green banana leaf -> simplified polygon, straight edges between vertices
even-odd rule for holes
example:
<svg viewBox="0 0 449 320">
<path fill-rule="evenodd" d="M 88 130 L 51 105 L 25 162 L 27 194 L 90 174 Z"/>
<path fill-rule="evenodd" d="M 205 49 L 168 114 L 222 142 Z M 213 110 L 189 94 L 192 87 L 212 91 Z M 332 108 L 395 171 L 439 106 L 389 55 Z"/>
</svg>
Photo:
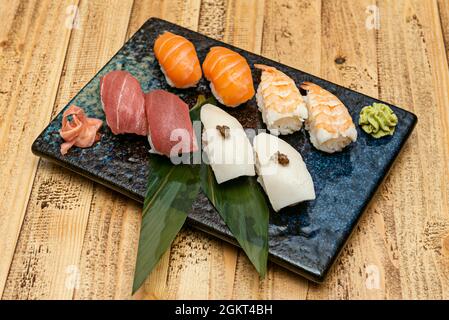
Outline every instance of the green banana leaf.
<svg viewBox="0 0 449 320">
<path fill-rule="evenodd" d="M 196 102 L 195 106 L 190 109 L 190 117 L 192 121 L 196 121 L 200 120 L 200 111 L 202 106 L 209 103 L 210 104 L 216 105 L 217 103 L 216 99 L 212 96 L 206 99 L 204 95 L 199 95 Z"/>
<path fill-rule="evenodd" d="M 142 220 L 133 288 L 133 293 L 140 287 L 167 249 L 168 249 L 183 225 L 194 201 L 198 194 L 200 186 L 199 179 L 199 165 L 173 165 L 168 158 L 156 155 L 151 155 L 150 163 L 151 171 L 147 192 L 144 203 L 142 215 Z"/>
<path fill-rule="evenodd" d="M 193 203 L 198 194 L 200 186 L 218 211 L 261 276 L 265 275 L 266 271 L 268 250 L 268 225 L 269 211 L 263 194 L 254 177 L 243 177 L 218 185 L 211 168 L 205 164 L 200 165 L 188 164 L 173 165 L 168 158 L 157 155 L 150 155 L 148 186 L 142 214 L 142 221 L 133 288 L 133 294 L 140 287 L 165 252 L 170 246 L 185 221 Z M 199 96 L 196 105 L 189 111 L 192 121 L 199 121 L 200 107 L 207 103 L 217 104 L 213 97 L 206 100 L 204 96 Z M 201 131 L 195 133 L 198 141 L 201 135 Z M 191 160 L 199 155 L 193 154 Z"/>
<path fill-rule="evenodd" d="M 261 277 L 265 276 L 267 268 L 268 246 L 268 234 L 269 210 L 263 193 L 255 178 L 256 177 L 240 177 L 221 184 L 217 183 L 212 169 L 210 166 L 203 163 L 201 167 L 201 187 L 222 218 L 258 272 Z"/>
<path fill-rule="evenodd" d="M 168 158 L 157 155 L 150 155 L 148 185 L 142 213 L 142 221 L 133 287 L 133 293 L 140 287 L 165 252 L 171 244 L 183 225 L 194 201 L 199 193 L 200 183 L 199 176 L 200 166 L 184 164 L 173 165 Z M 192 121 L 198 120 L 200 107 L 206 103 L 214 103 L 214 99 L 206 99 L 200 95 L 195 106 L 190 111 Z M 191 157 L 191 162 L 194 157 L 198 157 L 197 153 Z M 197 141 L 200 136 L 201 131 L 197 135 Z"/>
</svg>

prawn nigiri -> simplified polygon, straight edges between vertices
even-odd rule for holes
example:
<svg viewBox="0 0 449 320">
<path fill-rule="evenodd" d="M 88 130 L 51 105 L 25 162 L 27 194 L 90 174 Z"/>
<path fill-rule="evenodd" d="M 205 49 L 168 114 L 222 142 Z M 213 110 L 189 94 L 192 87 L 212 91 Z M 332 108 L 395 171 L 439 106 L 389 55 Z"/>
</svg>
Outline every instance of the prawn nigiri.
<svg viewBox="0 0 449 320">
<path fill-rule="evenodd" d="M 255 64 L 254 67 L 262 70 L 261 81 L 258 87 L 256 95 L 257 102 L 259 109 L 262 113 L 262 118 L 268 129 L 271 133 L 276 135 L 281 134 L 290 134 L 300 130 L 304 121 L 308 116 L 307 108 L 303 98 L 293 79 L 292 79 L 282 72 L 273 67 L 259 64 Z"/>
<path fill-rule="evenodd" d="M 245 58 L 239 54 L 231 50 L 224 47 L 212 47 L 206 57 L 202 65 L 205 77 L 211 82 L 210 87 L 212 92 L 217 99 L 221 103 L 229 107 L 235 107 L 249 100 L 254 96 L 255 92 L 250 68 Z"/>
<path fill-rule="evenodd" d="M 352 142 L 357 141 L 357 131 L 348 110 L 345 106 L 336 96 L 317 85 L 310 82 L 303 82 L 300 87 L 308 92 L 306 102 L 308 110 L 308 119 L 306 122 L 306 129 L 309 130 L 311 142 L 316 149 L 329 153 L 339 152 Z"/>
<path fill-rule="evenodd" d="M 167 81 L 170 86 L 178 88 L 186 88 L 195 86 L 198 83 L 202 76 L 201 68 L 194 45 L 190 41 L 183 37 L 166 31 L 157 38 L 154 45 L 154 52 Z"/>
</svg>

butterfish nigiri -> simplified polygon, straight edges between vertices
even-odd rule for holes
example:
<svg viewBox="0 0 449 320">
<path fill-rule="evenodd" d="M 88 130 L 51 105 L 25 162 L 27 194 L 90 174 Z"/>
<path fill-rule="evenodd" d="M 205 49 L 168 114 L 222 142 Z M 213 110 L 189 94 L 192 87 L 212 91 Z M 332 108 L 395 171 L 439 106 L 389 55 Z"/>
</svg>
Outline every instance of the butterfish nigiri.
<svg viewBox="0 0 449 320">
<path fill-rule="evenodd" d="M 254 138 L 253 144 L 255 153 L 255 161 L 256 171 L 258 175 L 258 181 L 261 185 L 266 193 L 273 208 L 276 212 L 287 206 L 291 206 L 303 201 L 315 199 L 315 192 L 312 178 L 300 154 L 291 146 L 286 142 L 273 135 L 261 133 Z"/>
<path fill-rule="evenodd" d="M 200 118 L 204 126 L 204 130 L 202 135 L 203 147 L 213 171 L 216 179 L 219 184 L 241 176 L 255 176 L 253 149 L 245 132 L 238 120 L 220 108 L 210 104 L 206 104 L 201 109 Z"/>
<path fill-rule="evenodd" d="M 177 156 L 180 154 L 196 151 L 198 148 L 189 113 L 189 108 L 187 104 L 174 94 L 163 90 L 155 90 L 145 94 L 145 100 L 146 116 L 148 120 L 148 138 L 151 148 L 151 152 L 165 155 L 168 157 Z"/>
<path fill-rule="evenodd" d="M 259 109 L 262 113 L 263 120 L 272 134 L 290 134 L 301 129 L 303 121 L 308 117 L 307 108 L 303 98 L 293 79 L 292 79 L 282 72 L 273 67 L 259 64 L 255 64 L 254 67 L 262 70 L 261 81 L 258 87 L 256 95 L 257 102 Z"/>
<path fill-rule="evenodd" d="M 229 107 L 235 107 L 247 101 L 253 97 L 255 92 L 250 68 L 245 58 L 239 54 L 231 50 L 224 47 L 212 47 L 206 57 L 202 65 L 205 77 L 211 82 L 210 87 L 212 92 L 217 99 L 221 103 Z"/>
<path fill-rule="evenodd" d="M 178 88 L 188 88 L 196 85 L 202 76 L 201 66 L 196 53 L 194 45 L 190 41 L 183 37 L 166 31 L 157 38 L 154 45 L 154 52 L 157 59 L 169 85 Z"/>
<path fill-rule="evenodd" d="M 120 70 L 114 70 L 103 76 L 100 81 L 100 94 L 102 106 L 106 116 L 106 121 L 113 134 L 120 134 L 131 133 L 139 135 L 147 135 L 147 123 L 145 115 L 144 94 L 141 88 L 139 81 L 126 71 Z"/>
<path fill-rule="evenodd" d="M 332 153 L 340 151 L 352 142 L 357 141 L 357 132 L 349 111 L 340 100 L 334 95 L 317 85 L 310 82 L 303 82 L 300 87 L 308 92 L 306 102 L 309 114 L 306 123 L 306 129 L 309 130 L 311 141 L 315 148 L 328 153 Z"/>
</svg>

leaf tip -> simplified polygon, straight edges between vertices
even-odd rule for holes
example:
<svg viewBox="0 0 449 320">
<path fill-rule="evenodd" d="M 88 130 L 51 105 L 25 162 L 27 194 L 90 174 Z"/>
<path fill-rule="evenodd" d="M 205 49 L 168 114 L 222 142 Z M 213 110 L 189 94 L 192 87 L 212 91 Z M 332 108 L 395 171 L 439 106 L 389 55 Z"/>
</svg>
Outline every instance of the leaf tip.
<svg viewBox="0 0 449 320">
<path fill-rule="evenodd" d="M 143 284 L 144 280 L 142 280 L 137 277 L 135 277 L 133 283 L 132 291 L 132 295 L 133 295 L 140 289 Z"/>
</svg>

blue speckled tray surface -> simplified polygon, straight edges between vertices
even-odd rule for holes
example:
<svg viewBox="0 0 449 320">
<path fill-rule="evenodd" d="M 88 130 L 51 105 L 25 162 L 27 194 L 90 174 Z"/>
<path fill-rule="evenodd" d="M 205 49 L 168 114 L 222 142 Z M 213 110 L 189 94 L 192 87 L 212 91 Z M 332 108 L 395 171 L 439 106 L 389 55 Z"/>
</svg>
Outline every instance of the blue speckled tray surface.
<svg viewBox="0 0 449 320">
<path fill-rule="evenodd" d="M 301 153 L 314 181 L 317 199 L 284 210 L 277 214 L 272 211 L 269 228 L 269 246 L 270 260 L 314 281 L 322 281 L 391 166 L 414 127 L 418 118 L 411 113 L 390 105 L 399 118 L 399 123 L 393 136 L 377 140 L 364 133 L 357 125 L 359 139 L 341 153 L 330 155 L 318 151 L 311 146 L 307 133 L 304 129 L 292 135 L 282 137 Z M 75 104 L 83 108 L 90 117 L 105 119 L 99 97 L 99 81 L 101 76 L 112 70 L 123 69 L 128 71 L 139 80 L 145 92 L 159 88 L 174 92 L 192 106 L 199 94 L 211 95 L 207 81 L 203 78 L 197 88 L 179 90 L 168 87 L 152 51 L 155 39 L 162 31 L 167 30 L 185 37 L 194 43 L 201 62 L 211 47 L 217 45 L 226 46 L 242 54 L 248 61 L 251 67 L 256 63 L 271 65 L 291 76 L 298 85 L 304 81 L 314 82 L 338 96 L 348 108 L 355 122 L 362 107 L 380 101 L 249 52 L 231 46 L 162 20 L 151 18 L 141 28 L 99 72 L 67 105 Z M 61 127 L 62 111 L 40 135 L 33 144 L 32 149 L 35 154 L 44 157 L 141 202 L 144 198 L 148 174 L 148 156 L 149 146 L 146 138 L 132 135 L 113 135 L 105 123 L 102 128 L 102 140 L 88 149 L 72 148 L 65 157 L 60 154 L 61 139 L 58 132 Z M 202 192 L 195 202 L 187 222 L 195 227 L 235 244 L 230 231 Z M 247 103 L 234 109 L 225 109 L 240 121 L 245 128 L 265 128 L 254 98 Z M 255 87 L 259 84 L 260 72 L 253 69 Z"/>
</svg>

